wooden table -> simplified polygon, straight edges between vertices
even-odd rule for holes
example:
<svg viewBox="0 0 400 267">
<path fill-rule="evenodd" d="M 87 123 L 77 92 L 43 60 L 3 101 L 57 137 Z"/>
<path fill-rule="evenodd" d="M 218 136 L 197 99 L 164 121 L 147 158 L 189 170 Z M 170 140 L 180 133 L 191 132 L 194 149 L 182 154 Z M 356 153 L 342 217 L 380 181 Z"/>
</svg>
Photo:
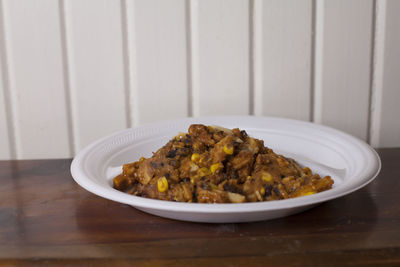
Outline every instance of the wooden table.
<svg viewBox="0 0 400 267">
<path fill-rule="evenodd" d="M 78 265 L 129 266 L 133 264 L 187 266 L 194 263 L 203 266 L 246 265 L 250 266 L 269 265 L 309 266 L 314 265 L 400 265 L 400 149 L 378 149 L 383 165 L 382 171 L 375 181 L 364 188 L 347 196 L 328 202 L 300 214 L 264 222 L 235 224 L 204 224 L 175 221 L 146 214 L 131 207 L 101 198 L 82 189 L 72 179 L 69 169 L 71 160 L 0 161 L 0 264 L 11 265 Z"/>
</svg>

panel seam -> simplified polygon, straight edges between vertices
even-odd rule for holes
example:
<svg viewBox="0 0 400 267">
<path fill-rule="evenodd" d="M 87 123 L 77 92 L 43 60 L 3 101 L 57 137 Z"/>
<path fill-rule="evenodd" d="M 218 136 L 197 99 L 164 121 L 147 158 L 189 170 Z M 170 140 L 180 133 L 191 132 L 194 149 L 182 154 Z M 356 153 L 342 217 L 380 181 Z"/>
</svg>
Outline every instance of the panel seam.
<svg viewBox="0 0 400 267">
<path fill-rule="evenodd" d="M 18 155 L 16 146 L 16 142 L 15 115 L 12 108 L 12 98 L 10 90 L 10 81 L 7 49 L 6 34 L 5 20 L 4 13 L 4 4 L 2 0 L 0 0 L 0 22 L 1 26 L 0 31 L 0 35 L 4 37 L 0 39 L 1 45 L 0 57 L 2 69 L 3 82 L 3 88 L 5 107 L 7 131 L 9 143 L 9 152 L 11 159 L 17 159 Z"/>
<path fill-rule="evenodd" d="M 192 24 L 191 18 L 192 20 L 191 13 L 191 0 L 186 0 L 185 3 L 185 8 L 186 40 L 186 64 L 187 86 L 187 116 L 192 117 L 193 115 L 193 91 L 192 70 L 192 34 L 191 30 Z"/>
<path fill-rule="evenodd" d="M 375 46 L 375 42 L 376 20 L 376 0 L 373 0 L 372 16 L 371 35 L 371 42 L 370 63 L 370 79 L 369 90 L 368 107 L 367 126 L 367 130 L 366 139 L 369 144 L 371 144 L 372 118 L 372 111 L 373 113 L 372 106 L 373 85 L 374 81 L 374 68 Z"/>
<path fill-rule="evenodd" d="M 249 0 L 249 115 L 254 115 L 254 0 Z"/>
<path fill-rule="evenodd" d="M 60 32 L 61 42 L 61 48 L 63 69 L 64 91 L 66 109 L 67 123 L 68 134 L 70 154 L 73 158 L 76 152 L 75 147 L 76 149 L 75 137 L 74 133 L 75 127 L 73 118 L 72 103 L 71 89 L 70 82 L 70 67 L 68 59 L 68 51 L 66 29 L 66 23 L 65 4 L 64 0 L 60 0 L 59 3 Z"/>
<path fill-rule="evenodd" d="M 126 0 L 121 0 L 121 21 L 122 43 L 123 69 L 124 71 L 124 81 L 125 101 L 126 123 L 126 128 L 131 128 L 133 123 L 132 119 L 131 98 L 131 87 L 130 66 L 129 39 L 128 22 L 127 18 L 128 16 Z"/>
<path fill-rule="evenodd" d="M 310 104 L 309 117 L 309 121 L 314 122 L 314 109 L 315 95 L 314 97 L 315 89 L 315 56 L 316 50 L 315 52 L 316 34 L 316 0 L 312 0 L 311 4 L 312 6 L 312 11 L 311 9 L 312 14 L 311 23 L 311 44 L 310 75 L 310 100 L 309 98 Z"/>
<path fill-rule="evenodd" d="M 314 2 L 314 27 L 313 58 L 313 64 L 312 97 L 312 122 L 322 123 L 323 87 L 322 89 L 323 83 L 323 59 L 324 25 L 324 9 L 325 3 L 323 0 L 319 0 Z"/>
<path fill-rule="evenodd" d="M 383 72 L 384 50 L 385 35 L 386 3 L 385 1 L 376 0 L 374 8 L 374 31 L 372 52 L 371 73 L 370 99 L 369 114 L 368 142 L 373 146 L 376 147 L 380 145 L 380 123 L 381 105 L 383 86 Z"/>
<path fill-rule="evenodd" d="M 199 29 L 198 20 L 198 13 L 199 5 L 198 0 L 186 0 L 191 3 L 187 7 L 188 11 L 187 13 L 190 18 L 190 24 L 188 25 L 189 29 L 188 30 L 190 34 L 188 37 L 189 38 L 190 56 L 190 80 L 191 86 L 190 85 L 191 100 L 190 98 L 191 104 L 190 108 L 191 110 L 191 116 L 200 116 L 200 95 L 199 91 L 200 89 L 199 70 L 200 58 L 199 60 L 198 33 Z"/>
<path fill-rule="evenodd" d="M 253 33 L 252 40 L 253 52 L 252 50 L 253 58 L 253 93 L 253 111 L 254 115 L 261 116 L 263 113 L 262 96 L 263 98 L 263 31 L 262 27 L 263 13 L 263 0 L 253 0 L 253 17 L 252 21 Z"/>
</svg>

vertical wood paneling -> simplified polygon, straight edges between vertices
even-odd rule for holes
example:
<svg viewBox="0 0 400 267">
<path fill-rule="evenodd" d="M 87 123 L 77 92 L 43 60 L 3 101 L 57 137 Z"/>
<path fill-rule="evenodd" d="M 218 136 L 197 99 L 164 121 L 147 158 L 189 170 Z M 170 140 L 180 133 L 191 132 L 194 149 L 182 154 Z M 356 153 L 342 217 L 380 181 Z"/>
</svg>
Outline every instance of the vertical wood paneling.
<svg viewBox="0 0 400 267">
<path fill-rule="evenodd" d="M 191 2 L 191 38 L 192 61 L 193 101 L 194 115 L 237 114 L 249 114 L 249 1 L 243 0 L 195 0 Z"/>
<path fill-rule="evenodd" d="M 188 99 L 187 62 L 185 0 L 177 0 L 168 1 L 160 0 L 136 0 L 134 1 L 127 1 L 128 35 L 130 61 L 130 75 L 131 79 L 133 112 L 132 117 L 135 125 L 146 122 L 179 117 L 184 117 L 188 115 Z"/>
<path fill-rule="evenodd" d="M 376 147 L 381 147 L 400 146 L 400 122 L 399 118 L 400 112 L 400 74 L 400 20 L 398 14 L 400 7 L 400 1 L 383 1 L 377 0 L 377 19 L 375 44 L 374 63 L 374 79 L 372 101 L 371 144 Z"/>
<path fill-rule="evenodd" d="M 18 1 L 4 0 L 3 5 L 5 36 L 8 55 L 9 87 L 12 109 L 14 116 L 17 158 L 38 158 L 67 157 L 71 156 L 69 146 L 66 113 L 64 83 L 63 77 L 60 35 L 60 22 L 58 2 L 49 0 L 37 1 Z"/>
<path fill-rule="evenodd" d="M 69 157 L 94 139 L 130 126 L 160 120 L 187 116 L 249 114 L 287 117 L 318 122 L 346 131 L 365 140 L 369 137 L 372 145 L 376 147 L 400 146 L 400 104 L 400 20 L 398 15 L 400 1 L 394 0 L 301 0 L 297 1 L 281 0 L 113 0 L 64 0 L 56 1 L 0 0 L 0 95 L 0 159 L 8 159 L 14 156 L 21 159 L 36 158 Z M 374 3 L 376 3 L 374 29 Z"/>
<path fill-rule="evenodd" d="M 72 109 L 74 123 L 75 149 L 78 150 L 95 139 L 126 127 L 128 123 L 126 108 L 124 78 L 121 5 L 120 1 L 72 0 L 64 1 L 68 67 L 70 82 Z"/>
<path fill-rule="evenodd" d="M 315 99 L 316 103 L 314 117 L 316 122 L 326 124 L 348 132 L 366 141 L 368 128 L 369 96 L 370 89 L 373 11 L 373 0 L 339 0 L 337 1 L 316 1 L 317 7 L 317 24 L 315 74 Z"/>
<path fill-rule="evenodd" d="M 283 1 L 279 0 L 269 1 L 256 0 L 254 8 L 255 19 L 254 20 L 254 41 L 255 47 L 254 51 L 255 73 L 255 114 L 260 115 L 279 116 L 306 120 L 310 120 L 310 110 L 311 68 L 312 36 L 312 4 L 311 0 L 294 1 Z"/>
</svg>

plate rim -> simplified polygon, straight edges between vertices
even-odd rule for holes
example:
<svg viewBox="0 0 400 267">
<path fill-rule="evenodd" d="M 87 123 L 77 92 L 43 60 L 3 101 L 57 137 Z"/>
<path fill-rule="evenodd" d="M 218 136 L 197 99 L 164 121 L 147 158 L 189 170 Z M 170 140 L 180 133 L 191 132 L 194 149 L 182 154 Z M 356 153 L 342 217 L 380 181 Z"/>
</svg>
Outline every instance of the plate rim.
<svg viewBox="0 0 400 267">
<path fill-rule="evenodd" d="M 86 146 L 77 153 L 72 162 L 70 170 L 73 178 L 78 184 L 86 190 L 94 194 L 110 200 L 129 205 L 143 209 L 151 209 L 178 212 L 186 212 L 204 214 L 225 213 L 223 214 L 241 213 L 263 212 L 288 209 L 321 203 L 347 195 L 362 188 L 374 180 L 380 172 L 382 166 L 380 158 L 377 152 L 369 145 L 361 139 L 339 130 L 322 124 L 311 122 L 292 119 L 269 116 L 257 116 L 243 115 L 237 116 L 233 115 L 231 116 L 207 116 L 183 118 L 179 119 L 165 120 L 143 124 L 139 126 L 121 130 L 98 139 Z M 333 191 L 328 190 L 317 194 L 301 197 L 301 201 L 297 198 L 281 200 L 257 202 L 235 203 L 218 203 L 214 204 L 200 203 L 189 203 L 177 202 L 146 198 L 134 196 L 117 190 L 111 187 L 106 189 L 88 178 L 82 169 L 84 163 L 89 152 L 97 146 L 108 140 L 125 133 L 142 130 L 147 128 L 158 127 L 163 124 L 187 123 L 198 120 L 231 120 L 233 119 L 254 119 L 279 121 L 292 124 L 296 123 L 309 126 L 338 135 L 351 141 L 368 150 L 371 156 L 375 159 L 372 173 L 360 184 L 337 194 L 329 194 Z"/>
</svg>

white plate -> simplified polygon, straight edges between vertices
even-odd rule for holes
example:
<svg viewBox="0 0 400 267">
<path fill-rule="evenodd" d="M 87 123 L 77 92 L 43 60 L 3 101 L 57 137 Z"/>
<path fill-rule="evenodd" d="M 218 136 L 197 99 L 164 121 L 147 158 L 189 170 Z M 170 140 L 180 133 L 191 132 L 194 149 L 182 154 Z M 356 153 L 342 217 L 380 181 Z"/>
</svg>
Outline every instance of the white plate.
<svg viewBox="0 0 400 267">
<path fill-rule="evenodd" d="M 213 117 L 191 118 L 156 123 L 121 131 L 92 143 L 78 153 L 71 165 L 71 173 L 76 182 L 88 191 L 105 198 L 130 205 L 143 211 L 160 216 L 180 220 L 200 222 L 243 222 L 265 220 L 281 217 L 300 212 L 321 203 L 350 193 L 364 186 L 373 180 L 379 172 L 381 164 L 378 154 L 366 143 L 354 137 L 340 131 L 320 125 L 306 122 L 279 118 L 243 116 L 229 116 L 227 117 Z M 125 163 L 136 161 L 142 156 L 150 157 L 154 151 L 166 144 L 169 140 L 180 132 L 187 132 L 188 126 L 194 123 L 200 123 L 208 125 L 218 125 L 229 128 L 238 128 L 246 130 L 250 136 L 264 140 L 265 145 L 271 148 L 276 152 L 293 158 L 301 164 L 308 166 L 314 171 L 322 175 L 330 175 L 335 181 L 333 188 L 327 191 L 308 196 L 292 199 L 252 203 L 228 204 L 215 204 L 183 203 L 150 199 L 130 195 L 119 191 L 112 188 L 112 178 L 121 172 L 121 166 Z"/>
</svg>

